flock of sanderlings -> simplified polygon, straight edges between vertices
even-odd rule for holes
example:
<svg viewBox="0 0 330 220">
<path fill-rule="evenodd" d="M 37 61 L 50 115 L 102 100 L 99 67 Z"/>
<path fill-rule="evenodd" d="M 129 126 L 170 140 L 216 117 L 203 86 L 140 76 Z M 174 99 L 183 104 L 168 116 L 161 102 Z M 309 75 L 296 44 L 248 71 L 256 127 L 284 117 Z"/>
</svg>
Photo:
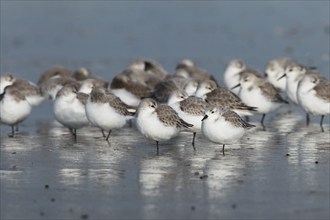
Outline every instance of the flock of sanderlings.
<svg viewBox="0 0 330 220">
<path fill-rule="evenodd" d="M 108 142 L 112 130 L 121 128 L 126 125 L 128 120 L 135 120 L 134 126 L 146 137 L 156 142 L 157 155 L 159 142 L 168 140 L 176 136 L 183 130 L 191 131 L 193 135 L 192 145 L 195 150 L 195 139 L 196 133 L 201 132 L 208 140 L 223 145 L 222 154 L 226 145 L 233 143 L 241 138 L 246 130 L 256 126 L 247 122 L 248 116 L 260 114 L 262 126 L 265 130 L 264 119 L 267 114 L 276 111 L 284 105 L 299 105 L 306 113 L 307 125 L 310 121 L 309 114 L 321 116 L 320 127 L 324 131 L 322 124 L 325 115 L 330 115 L 330 82 L 319 73 L 315 68 L 311 68 L 287 58 L 278 58 L 270 61 L 267 65 L 264 74 L 253 68 L 247 67 L 244 61 L 237 59 L 230 61 L 226 67 L 223 74 L 224 86 L 220 86 L 214 77 L 205 70 L 198 67 L 190 60 L 186 59 L 178 63 L 173 74 L 168 74 L 164 68 L 157 62 L 153 60 L 139 59 L 135 60 L 109 82 L 91 73 L 86 67 L 75 71 L 62 67 L 52 67 L 43 73 L 36 84 L 24 79 L 19 79 L 10 73 L 3 74 L 0 79 L 0 122 L 12 127 L 11 137 L 15 137 L 15 126 L 18 133 L 18 124 L 25 120 L 31 112 L 32 108 L 37 106 L 46 99 L 51 99 L 53 103 L 53 110 L 56 120 L 66 127 L 70 129 L 75 141 L 77 140 L 77 129 L 87 126 L 97 126 L 102 132 L 104 137 Z M 240 117 L 246 116 L 245 121 Z"/>
</svg>

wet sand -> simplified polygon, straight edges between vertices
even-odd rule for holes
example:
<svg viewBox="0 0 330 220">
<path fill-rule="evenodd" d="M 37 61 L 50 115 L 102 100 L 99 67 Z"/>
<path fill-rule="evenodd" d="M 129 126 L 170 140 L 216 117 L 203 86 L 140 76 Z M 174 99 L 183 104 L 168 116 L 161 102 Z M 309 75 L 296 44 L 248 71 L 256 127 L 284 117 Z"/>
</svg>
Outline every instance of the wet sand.
<svg viewBox="0 0 330 220">
<path fill-rule="evenodd" d="M 14 138 L 8 138 L 2 125 L 1 140 L 1 219 L 77 219 L 81 218 L 100 219 L 116 219 L 120 218 L 135 219 L 167 219 L 171 218 L 180 219 L 194 218 L 199 219 L 209 218 L 218 219 L 236 218 L 284 219 L 327 219 L 329 215 L 329 161 L 330 143 L 328 117 L 324 126 L 325 132 L 321 132 L 316 120 L 306 128 L 302 115 L 284 114 L 271 116 L 266 122 L 267 130 L 263 131 L 262 127 L 256 122 L 257 127 L 251 130 L 237 143 L 226 147 L 225 156 L 222 155 L 221 147 L 206 140 L 201 134 L 197 135 L 195 153 L 191 145 L 192 133 L 183 131 L 177 138 L 167 142 L 160 143 L 160 153 L 157 157 L 155 143 L 146 139 L 135 129 L 134 125 L 112 133 L 110 143 L 106 142 L 98 129 L 90 127 L 79 130 L 76 144 L 67 129 L 51 121 L 39 121 L 36 125 L 21 126 L 21 132 Z"/>
</svg>

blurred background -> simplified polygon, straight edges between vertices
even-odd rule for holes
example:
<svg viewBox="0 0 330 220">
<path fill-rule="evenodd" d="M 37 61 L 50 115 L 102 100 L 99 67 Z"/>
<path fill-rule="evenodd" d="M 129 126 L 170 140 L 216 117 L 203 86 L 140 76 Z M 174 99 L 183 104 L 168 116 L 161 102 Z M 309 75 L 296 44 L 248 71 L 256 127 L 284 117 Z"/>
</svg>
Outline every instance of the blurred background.
<svg viewBox="0 0 330 220">
<path fill-rule="evenodd" d="M 243 58 L 249 66 L 263 71 L 267 63 L 271 59 L 284 56 L 292 58 L 304 64 L 317 67 L 321 73 L 328 77 L 329 71 L 329 1 L 191 1 L 31 1 L 1 1 L 1 74 L 11 72 L 18 76 L 36 82 L 40 74 L 46 69 L 55 65 L 61 65 L 73 69 L 83 67 L 89 67 L 93 73 L 101 76 L 110 81 L 114 75 L 120 73 L 134 58 L 148 58 L 158 60 L 170 74 L 174 71 L 175 66 L 181 59 L 190 58 L 199 66 L 206 69 L 221 83 L 223 70 L 228 61 L 234 58 Z"/>
</svg>

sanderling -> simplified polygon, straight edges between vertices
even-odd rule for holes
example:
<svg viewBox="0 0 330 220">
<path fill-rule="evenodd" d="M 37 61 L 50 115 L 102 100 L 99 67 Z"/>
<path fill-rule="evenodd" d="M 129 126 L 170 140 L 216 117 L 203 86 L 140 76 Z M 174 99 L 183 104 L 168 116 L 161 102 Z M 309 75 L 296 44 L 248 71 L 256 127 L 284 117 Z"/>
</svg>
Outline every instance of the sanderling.
<svg viewBox="0 0 330 220">
<path fill-rule="evenodd" d="M 4 88 L 8 86 L 13 84 L 15 82 L 16 78 L 11 73 L 7 73 L 3 75 L 0 78 L 0 93 L 1 95 L 4 91 Z"/>
<path fill-rule="evenodd" d="M 185 91 L 181 89 L 176 89 L 178 90 L 174 90 L 171 95 L 170 95 L 168 99 L 167 104 L 170 106 L 174 104 L 184 100 L 189 97 L 189 96 L 186 91 Z"/>
<path fill-rule="evenodd" d="M 78 81 L 82 81 L 87 79 L 91 77 L 92 74 L 90 69 L 83 67 L 81 68 L 80 68 L 74 71 L 73 72 L 71 77 Z"/>
<path fill-rule="evenodd" d="M 65 77 L 71 77 L 73 72 L 71 70 L 61 66 L 55 66 L 46 70 L 45 72 L 41 74 L 37 83 L 38 86 L 40 86 L 47 81 L 52 78 Z"/>
<path fill-rule="evenodd" d="M 160 63 L 154 60 L 148 59 L 136 59 L 126 68 L 128 69 L 137 70 L 141 70 L 148 74 L 158 77 L 158 78 L 163 79 L 165 78 L 167 74 L 166 70 L 162 67 Z"/>
<path fill-rule="evenodd" d="M 286 77 L 286 91 L 287 95 L 292 102 L 296 104 L 299 104 L 297 98 L 297 90 L 299 81 L 301 80 L 304 75 L 308 72 L 306 67 L 301 64 L 296 63 L 294 62 L 290 62 L 290 64 L 286 66 L 284 74 L 277 79 L 280 80 L 284 77 Z"/>
<path fill-rule="evenodd" d="M 152 140 L 156 141 L 157 151 L 157 155 L 159 152 L 159 141 L 165 141 L 177 136 L 181 128 L 188 128 L 194 126 L 181 119 L 173 108 L 169 106 L 164 104 L 158 105 L 156 101 L 149 98 L 147 98 L 142 100 L 137 110 L 137 116 L 136 120 L 138 129 L 143 135 Z"/>
<path fill-rule="evenodd" d="M 117 75 L 121 75 L 127 77 L 128 80 L 125 80 L 131 83 L 138 83 L 147 87 L 148 88 L 153 89 L 159 82 L 163 80 L 163 77 L 160 77 L 159 75 L 152 73 L 154 72 L 147 71 L 145 70 L 144 65 L 145 65 L 143 61 L 139 66 L 138 64 L 139 62 L 135 64 L 133 64 L 125 69 L 119 74 Z M 141 64 L 143 67 L 140 67 Z"/>
<path fill-rule="evenodd" d="M 157 84 L 152 93 L 149 97 L 160 103 L 167 103 L 169 98 L 172 93 L 180 88 L 174 80 L 170 79 L 168 80 L 164 80 Z"/>
<path fill-rule="evenodd" d="M 285 69 L 289 64 L 294 62 L 287 58 L 278 58 L 276 59 L 270 60 L 266 67 L 265 72 L 265 76 L 267 80 L 277 88 L 281 90 L 281 91 L 285 91 L 286 89 L 286 78 L 284 77 L 279 80 L 278 79 L 285 73 Z"/>
<path fill-rule="evenodd" d="M 81 81 L 81 83 L 80 87 L 78 91 L 79 92 L 87 94 L 90 94 L 93 88 L 96 87 L 103 87 L 107 89 L 109 87 L 109 83 L 106 81 L 102 79 L 96 78 L 88 78 L 88 79 Z"/>
<path fill-rule="evenodd" d="M 196 93 L 196 96 L 203 98 L 207 103 L 213 106 L 216 106 L 230 109 L 234 111 L 241 116 L 248 116 L 253 115 L 256 111 L 257 108 L 253 106 L 249 106 L 244 103 L 239 97 L 229 90 L 224 88 L 225 87 L 219 87 L 217 88 L 214 82 L 210 81 L 205 81 L 201 83 L 200 84 Z"/>
<path fill-rule="evenodd" d="M 18 79 L 11 74 L 6 74 L 6 75 L 0 77 L 0 89 L 1 93 L 0 94 L 3 93 L 3 90 L 5 86 L 12 85 L 24 95 L 26 99 L 32 107 L 34 107 L 40 104 L 44 99 L 38 86 L 28 80 Z M 16 130 L 18 133 L 19 127 L 19 123 L 18 123 L 14 126 L 16 126 Z"/>
<path fill-rule="evenodd" d="M 169 76 L 166 78 L 167 79 L 163 81 L 157 85 L 157 91 L 158 90 L 160 85 L 163 84 L 162 82 L 169 83 L 166 81 L 171 81 L 171 84 L 173 85 L 161 85 L 164 87 L 160 89 L 169 89 L 168 91 L 169 93 L 177 88 L 184 89 L 182 90 L 186 91 L 189 96 L 194 95 L 195 95 L 196 92 L 200 81 L 194 78 L 184 78 L 176 76 Z M 155 91 L 156 89 L 156 88 L 154 89 Z"/>
<path fill-rule="evenodd" d="M 0 122 L 11 126 L 12 130 L 10 137 L 14 137 L 14 126 L 26 119 L 30 113 L 32 108 L 28 101 L 26 99 L 24 95 L 16 86 L 12 85 L 5 87 L 3 93 L 0 94 Z"/>
<path fill-rule="evenodd" d="M 249 72 L 246 72 L 241 75 L 240 83 L 235 87 L 241 87 L 239 94 L 239 96 L 243 102 L 247 105 L 253 106 L 257 107 L 257 113 L 262 114 L 261 124 L 265 130 L 263 122 L 266 114 L 274 111 L 284 104 L 290 104 L 281 97 L 278 90 L 273 85 L 263 78 L 261 78 Z"/>
<path fill-rule="evenodd" d="M 316 115 L 321 115 L 321 119 L 320 124 L 322 131 L 324 131 L 322 126 L 324 115 L 330 114 L 330 82 L 326 79 L 321 76 L 317 73 L 309 73 L 304 76 L 300 81 L 298 85 L 297 94 L 297 99 L 299 103 L 306 113 L 307 124 L 309 124 L 309 113 Z"/>
<path fill-rule="evenodd" d="M 88 98 L 88 95 L 84 93 L 78 93 L 78 86 L 71 84 L 65 84 L 63 88 L 59 90 L 54 101 L 53 110 L 56 120 L 66 127 L 70 129 L 71 132 L 75 139 L 75 141 L 77 137 L 76 130 L 89 125 L 89 122 L 86 115 L 85 108 L 86 102 Z"/>
<path fill-rule="evenodd" d="M 238 88 L 236 89 L 231 89 L 238 84 L 240 79 L 240 75 L 239 73 L 245 69 L 246 69 L 246 66 L 243 60 L 239 59 L 233 59 L 235 60 L 231 60 L 226 67 L 224 73 L 223 72 L 224 78 L 224 82 L 227 89 L 229 89 L 236 94 L 238 94 L 239 90 Z"/>
<path fill-rule="evenodd" d="M 183 88 L 187 93 L 190 96 L 195 95 L 196 92 L 199 84 L 199 81 L 196 79 L 191 78 L 187 80 L 184 85 Z"/>
<path fill-rule="evenodd" d="M 20 79 L 16 79 L 16 80 L 13 84 L 16 88 L 20 90 L 23 95 L 24 93 L 24 95 L 26 99 L 30 104 L 32 106 L 38 106 L 45 98 L 41 93 L 41 91 L 39 87 L 33 83 L 27 80 Z"/>
<path fill-rule="evenodd" d="M 226 109 L 217 107 L 213 107 L 212 109 L 206 111 L 206 113 L 202 120 L 202 132 L 205 137 L 209 140 L 213 142 L 218 143 L 223 145 L 222 151 L 224 156 L 224 149 L 226 144 L 231 144 L 237 141 L 245 134 L 246 129 L 251 128 L 256 126 L 251 124 L 250 124 L 241 119 L 240 116 L 233 111 Z"/>
<path fill-rule="evenodd" d="M 68 77 L 54 77 L 56 78 L 51 78 L 41 84 L 40 85 L 41 94 L 45 97 L 51 99 L 51 100 L 55 100 L 57 92 L 66 84 L 75 84 L 73 85 L 79 86 L 79 84 L 75 79 Z"/>
<path fill-rule="evenodd" d="M 188 59 L 183 59 L 176 67 L 176 69 L 174 75 L 178 77 L 187 78 L 191 78 L 199 80 L 208 80 L 210 79 L 215 81 L 216 83 L 216 79 L 206 70 L 195 66 L 194 62 Z"/>
<path fill-rule="evenodd" d="M 195 141 L 196 133 L 201 131 L 201 121 L 205 114 L 205 111 L 207 104 L 202 98 L 194 96 L 191 96 L 187 97 L 181 96 L 181 100 L 179 99 L 175 102 L 169 105 L 178 113 L 178 114 L 180 118 L 181 118 L 188 123 L 194 125 L 190 128 L 189 129 L 193 132 L 193 136 L 192 145 L 195 151 Z"/>
<path fill-rule="evenodd" d="M 108 141 L 112 130 L 121 128 L 125 125 L 127 120 L 133 118 L 134 113 L 128 111 L 129 106 L 126 104 L 119 98 L 113 94 L 108 90 L 102 87 L 94 87 L 87 101 L 86 106 L 86 114 L 88 119 L 90 123 L 108 132 L 106 139 Z"/>
<path fill-rule="evenodd" d="M 217 89 L 217 83 L 212 80 L 206 80 L 201 82 L 199 83 L 201 84 L 199 84 L 195 94 L 196 94 L 197 97 L 200 97 L 205 99 L 206 98 L 206 94 L 207 94 Z"/>
<path fill-rule="evenodd" d="M 133 82 L 130 77 L 126 72 L 124 72 L 114 77 L 111 83 L 111 89 L 112 93 L 118 97 L 125 103 L 128 105 L 137 107 L 139 104 L 141 100 L 141 98 L 148 97 L 149 97 L 151 93 L 151 89 L 149 87 L 138 82 Z"/>
</svg>

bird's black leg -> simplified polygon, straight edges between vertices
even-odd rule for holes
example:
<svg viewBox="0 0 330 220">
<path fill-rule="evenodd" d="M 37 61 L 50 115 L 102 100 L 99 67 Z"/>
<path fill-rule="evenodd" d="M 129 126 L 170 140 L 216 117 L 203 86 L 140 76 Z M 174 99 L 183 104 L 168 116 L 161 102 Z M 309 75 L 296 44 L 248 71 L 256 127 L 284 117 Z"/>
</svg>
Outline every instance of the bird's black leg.
<svg viewBox="0 0 330 220">
<path fill-rule="evenodd" d="M 19 130 L 19 124 L 16 124 L 16 132 L 20 131 Z"/>
<path fill-rule="evenodd" d="M 109 130 L 108 134 L 106 138 L 106 140 L 107 142 L 109 138 L 112 130 Z"/>
<path fill-rule="evenodd" d="M 195 142 L 196 132 L 193 132 L 193 137 L 192 144 L 194 151 L 196 150 L 195 146 Z"/>
<path fill-rule="evenodd" d="M 156 141 L 157 153 L 158 156 L 159 154 L 159 141 Z"/>
<path fill-rule="evenodd" d="M 222 148 L 223 156 L 225 156 L 225 144 L 223 144 L 223 150 Z"/>
<path fill-rule="evenodd" d="M 72 135 L 73 135 L 75 143 L 77 141 L 77 137 L 76 130 L 77 129 L 73 128 L 71 130 Z"/>
<path fill-rule="evenodd" d="M 264 132 L 266 130 L 263 122 L 264 122 L 264 121 L 266 114 L 264 114 L 262 115 L 261 124 L 262 125 Z"/>
<path fill-rule="evenodd" d="M 70 133 L 73 135 L 74 133 L 73 128 L 69 128 Z"/>
<path fill-rule="evenodd" d="M 106 136 L 103 129 L 101 129 L 102 135 L 105 139 Z"/>
<path fill-rule="evenodd" d="M 14 125 L 11 126 L 12 131 L 11 134 L 7 135 L 10 137 L 14 137 L 15 131 Z"/>
<path fill-rule="evenodd" d="M 321 131 L 324 132 L 323 125 L 324 115 L 321 115 L 321 122 L 320 120 Z"/>
<path fill-rule="evenodd" d="M 310 123 L 310 118 L 309 113 L 306 113 L 306 125 L 308 126 Z"/>
</svg>

